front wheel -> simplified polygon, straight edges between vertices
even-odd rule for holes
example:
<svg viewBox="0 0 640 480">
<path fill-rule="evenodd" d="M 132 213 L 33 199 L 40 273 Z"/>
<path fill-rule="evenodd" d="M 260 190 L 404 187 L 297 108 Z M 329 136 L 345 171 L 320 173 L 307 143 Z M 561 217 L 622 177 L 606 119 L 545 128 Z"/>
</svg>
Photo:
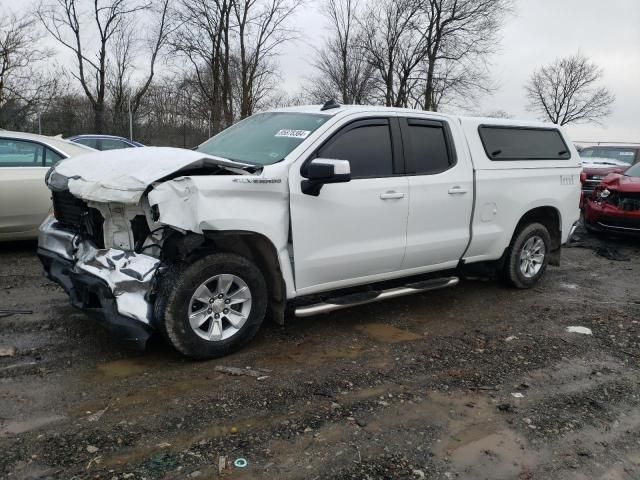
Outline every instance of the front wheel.
<svg viewBox="0 0 640 480">
<path fill-rule="evenodd" d="M 191 264 L 172 267 L 162 280 L 155 305 L 155 315 L 161 334 L 179 351 L 190 358 L 205 359 L 221 357 L 236 350 L 253 338 L 260 326 L 265 316 L 267 304 L 267 287 L 261 271 L 250 261 L 239 255 L 223 253 L 217 253 L 202 258 Z"/>
<path fill-rule="evenodd" d="M 517 288 L 524 289 L 533 287 L 540 279 L 543 275 L 548 265 L 551 242 L 550 234 L 545 226 L 539 223 L 532 223 L 521 229 L 515 236 L 507 252 L 504 273 L 505 278 L 509 283 Z"/>
</svg>

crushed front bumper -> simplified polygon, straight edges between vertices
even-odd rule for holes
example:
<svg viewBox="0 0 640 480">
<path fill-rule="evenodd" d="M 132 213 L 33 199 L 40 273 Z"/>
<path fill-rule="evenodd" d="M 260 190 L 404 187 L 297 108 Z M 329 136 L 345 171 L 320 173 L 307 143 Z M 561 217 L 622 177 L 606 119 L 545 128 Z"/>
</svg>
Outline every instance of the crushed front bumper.
<svg viewBox="0 0 640 480">
<path fill-rule="evenodd" d="M 589 201 L 585 211 L 585 220 L 588 227 L 594 230 L 624 235 L 631 235 L 636 236 L 640 235 L 640 210 L 632 211 L 624 211 L 606 203 L 600 203 L 593 201 Z"/>
<path fill-rule="evenodd" d="M 74 306 L 83 310 L 103 324 L 116 336 L 138 348 L 144 348 L 149 338 L 153 333 L 153 303 L 150 297 L 157 272 L 160 266 L 160 261 L 154 257 L 116 249 L 97 249 L 91 242 L 82 240 L 74 233 L 60 229 L 54 217 L 49 217 L 39 228 L 38 254 L 43 264 L 47 277 L 59 284 L 68 294 Z"/>
</svg>

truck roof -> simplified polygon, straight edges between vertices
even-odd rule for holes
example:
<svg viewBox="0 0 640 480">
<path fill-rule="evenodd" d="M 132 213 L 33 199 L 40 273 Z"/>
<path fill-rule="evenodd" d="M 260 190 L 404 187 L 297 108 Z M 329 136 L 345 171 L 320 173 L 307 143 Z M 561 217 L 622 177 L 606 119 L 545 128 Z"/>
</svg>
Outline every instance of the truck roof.
<svg viewBox="0 0 640 480">
<path fill-rule="evenodd" d="M 382 114 L 394 113 L 411 114 L 430 114 L 434 115 L 464 124 L 475 124 L 480 125 L 485 124 L 511 126 L 526 126 L 540 128 L 544 128 L 557 127 L 557 125 L 547 122 L 486 117 L 462 116 L 422 110 L 394 107 L 367 105 L 338 105 L 333 108 L 322 110 L 323 105 L 309 105 L 278 108 L 268 110 L 271 112 L 289 112 L 313 114 L 320 114 L 329 116 L 344 115 L 356 113 L 373 113 L 378 112 Z"/>
</svg>

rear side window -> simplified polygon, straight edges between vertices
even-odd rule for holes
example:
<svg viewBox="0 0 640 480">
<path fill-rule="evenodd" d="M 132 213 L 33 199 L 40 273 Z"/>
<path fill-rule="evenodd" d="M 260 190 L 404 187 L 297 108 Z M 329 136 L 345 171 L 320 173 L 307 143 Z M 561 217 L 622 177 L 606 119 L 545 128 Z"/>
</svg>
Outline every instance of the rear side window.
<svg viewBox="0 0 640 480">
<path fill-rule="evenodd" d="M 417 174 L 432 174 L 442 172 L 450 168 L 452 162 L 447 145 L 446 133 L 442 123 L 436 122 L 408 119 L 406 127 L 403 131 L 403 138 L 405 150 L 405 154 L 409 169 Z"/>
<path fill-rule="evenodd" d="M 347 127 L 318 151 L 318 158 L 346 160 L 350 161 L 351 173 L 353 178 L 393 176 L 393 157 L 389 123 L 386 119 L 373 124 L 370 120 Z"/>
<path fill-rule="evenodd" d="M 45 165 L 47 166 L 51 166 L 55 164 L 59 161 L 65 158 L 56 152 L 46 147 L 45 152 L 46 152 L 45 157 Z"/>
<path fill-rule="evenodd" d="M 44 148 L 42 145 L 27 141 L 8 139 L 0 139 L 0 168 L 5 167 L 43 167 Z"/>
<path fill-rule="evenodd" d="M 131 148 L 132 146 L 125 142 L 119 140 L 111 139 L 102 139 L 101 144 L 101 150 L 111 150 L 118 149 Z"/>
<path fill-rule="evenodd" d="M 558 129 L 529 128 L 492 126 L 480 126 L 479 133 L 487 155 L 493 161 L 510 160 L 562 160 L 571 158 L 571 154 Z"/>
</svg>

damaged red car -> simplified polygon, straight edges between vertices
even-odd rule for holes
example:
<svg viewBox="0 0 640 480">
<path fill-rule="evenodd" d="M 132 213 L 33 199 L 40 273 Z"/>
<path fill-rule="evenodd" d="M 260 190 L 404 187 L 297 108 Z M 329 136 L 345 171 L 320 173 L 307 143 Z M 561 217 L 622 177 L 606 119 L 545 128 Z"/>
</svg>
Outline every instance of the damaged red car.
<svg viewBox="0 0 640 480">
<path fill-rule="evenodd" d="M 605 231 L 613 233 L 627 233 L 640 235 L 640 164 L 636 164 L 623 174 L 613 173 L 606 176 L 596 188 L 587 202 L 585 210 L 585 224 L 588 229 L 596 231 Z"/>
<path fill-rule="evenodd" d="M 580 155 L 582 159 L 583 171 L 581 176 L 582 190 L 582 194 L 580 202 L 580 209 L 584 208 L 587 200 L 590 198 L 594 190 L 606 176 L 612 173 L 623 173 L 634 164 L 640 163 L 640 145 L 630 144 L 607 144 L 587 147 L 580 150 Z"/>
</svg>

